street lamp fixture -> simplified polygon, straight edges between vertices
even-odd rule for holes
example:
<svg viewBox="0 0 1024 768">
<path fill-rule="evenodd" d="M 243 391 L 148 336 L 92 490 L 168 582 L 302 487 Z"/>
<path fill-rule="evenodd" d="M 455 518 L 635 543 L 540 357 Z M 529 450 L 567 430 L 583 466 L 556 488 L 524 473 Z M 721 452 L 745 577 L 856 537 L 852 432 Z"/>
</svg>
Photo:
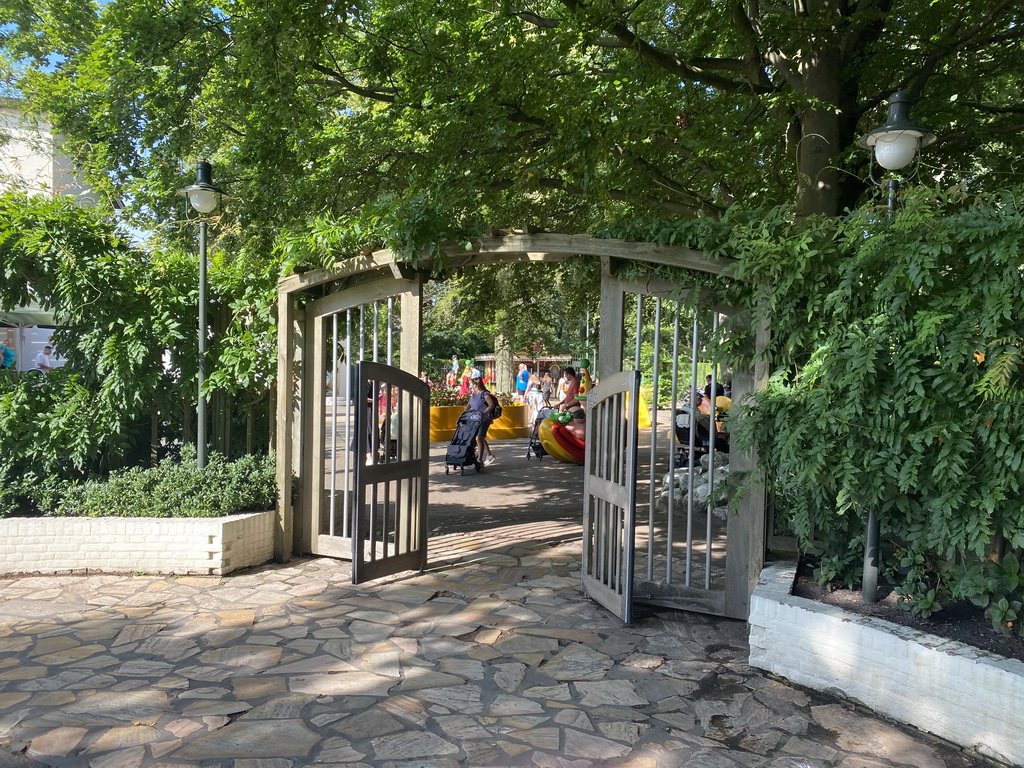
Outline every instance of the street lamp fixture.
<svg viewBox="0 0 1024 768">
<path fill-rule="evenodd" d="M 927 129 L 911 122 L 909 118 L 910 105 L 915 101 L 909 94 L 901 91 L 890 95 L 888 120 L 885 125 L 872 130 L 857 140 L 857 145 L 870 151 L 875 162 L 884 169 L 892 171 L 899 170 L 913 162 L 920 148 L 928 146 L 936 141 L 936 135 Z M 862 602 L 873 603 L 877 600 L 877 586 L 880 567 L 879 543 L 880 539 L 880 524 L 876 510 L 872 508 L 868 512 L 865 535 L 865 547 L 862 577 Z M 896 209 L 899 180 L 891 175 L 887 182 L 887 202 L 888 218 L 892 220 Z M 872 184 L 880 185 L 874 177 L 873 164 L 869 162 L 869 176 Z"/>
<path fill-rule="evenodd" d="M 900 91 L 891 95 L 889 101 L 889 116 L 886 124 L 872 130 L 857 140 L 857 146 L 871 150 L 874 161 L 885 170 L 899 170 L 910 164 L 917 154 L 919 149 L 928 146 L 936 141 L 936 135 L 925 128 L 910 122 L 909 111 L 911 105 L 915 100 L 907 93 Z M 872 167 L 872 182 L 874 180 Z"/>
<path fill-rule="evenodd" d="M 203 390 L 205 379 L 205 366 L 207 331 L 207 306 L 206 295 L 207 273 L 207 222 L 205 218 L 199 218 L 200 248 L 199 269 L 197 391 L 197 467 L 204 468 L 206 461 L 207 442 L 206 429 L 206 400 Z M 187 197 L 194 210 L 200 214 L 205 215 L 213 212 L 219 205 L 222 192 L 211 184 L 211 164 L 206 161 L 198 161 L 196 183 L 178 191 L 179 195 Z"/>
</svg>

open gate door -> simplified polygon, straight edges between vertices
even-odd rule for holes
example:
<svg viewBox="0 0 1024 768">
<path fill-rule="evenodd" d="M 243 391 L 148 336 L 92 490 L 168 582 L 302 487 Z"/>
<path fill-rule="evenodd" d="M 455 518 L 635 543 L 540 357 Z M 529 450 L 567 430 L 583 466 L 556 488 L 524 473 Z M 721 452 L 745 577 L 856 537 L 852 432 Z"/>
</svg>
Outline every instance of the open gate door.
<svg viewBox="0 0 1024 768">
<path fill-rule="evenodd" d="M 357 364 L 353 388 L 355 407 L 354 486 L 352 529 L 352 577 L 355 584 L 409 570 L 422 570 L 427 564 L 427 519 L 429 448 L 429 386 L 412 375 L 387 365 L 363 361 Z"/>
<path fill-rule="evenodd" d="M 582 577 L 584 591 L 625 622 L 631 624 L 632 618 L 636 508 L 636 468 L 638 445 L 638 417 L 640 374 L 636 371 L 625 371 L 604 379 L 589 394 L 587 406 L 587 433 L 585 460 Z"/>
</svg>

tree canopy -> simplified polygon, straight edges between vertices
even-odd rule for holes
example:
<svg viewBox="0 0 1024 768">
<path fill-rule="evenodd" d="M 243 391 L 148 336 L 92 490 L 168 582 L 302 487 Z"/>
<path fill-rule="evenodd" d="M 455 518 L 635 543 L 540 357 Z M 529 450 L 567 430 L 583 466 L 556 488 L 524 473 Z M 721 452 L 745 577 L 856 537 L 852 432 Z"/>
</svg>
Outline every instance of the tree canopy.
<svg viewBox="0 0 1024 768">
<path fill-rule="evenodd" d="M 7 64 L 21 74 L 16 84 L 34 107 L 50 114 L 100 184 L 147 225 L 173 218 L 170 208 L 194 158 L 210 157 L 233 199 L 226 215 L 245 222 L 238 248 L 259 256 L 278 244 L 289 261 L 332 261 L 338 250 L 379 243 L 414 252 L 439 240 L 497 225 L 585 231 L 610 218 L 637 216 L 717 216 L 732 205 L 795 203 L 798 213 L 837 215 L 864 198 L 867 155 L 851 147 L 857 136 L 884 121 L 883 103 L 893 91 L 905 88 L 920 98 L 912 117 L 941 136 L 926 158 L 927 174 L 997 188 L 1020 176 L 1001 159 L 1018 155 L 1022 148 L 1022 9 L 1013 0 L 967 3 L 957 0 L 819 0 L 677 3 L 660 0 L 470 0 L 440 3 L 411 0 L 359 0 L 331 4 L 274 0 L 111 0 L 9 0 L 0 14 Z"/>
</svg>

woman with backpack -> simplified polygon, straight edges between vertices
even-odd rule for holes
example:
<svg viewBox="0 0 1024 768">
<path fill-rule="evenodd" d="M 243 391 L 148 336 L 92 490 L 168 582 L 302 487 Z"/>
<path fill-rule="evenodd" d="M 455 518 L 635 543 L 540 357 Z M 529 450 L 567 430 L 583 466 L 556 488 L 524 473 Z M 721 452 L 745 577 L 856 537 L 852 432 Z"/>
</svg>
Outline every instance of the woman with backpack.
<svg viewBox="0 0 1024 768">
<path fill-rule="evenodd" d="M 484 466 L 489 466 L 496 460 L 490 448 L 486 438 L 489 427 L 495 418 L 498 407 L 498 402 L 494 395 L 487 389 L 481 377 L 472 378 L 473 388 L 469 402 L 464 410 L 468 411 L 473 410 L 481 413 L 482 417 L 477 435 L 478 451 L 478 457 Z"/>
</svg>

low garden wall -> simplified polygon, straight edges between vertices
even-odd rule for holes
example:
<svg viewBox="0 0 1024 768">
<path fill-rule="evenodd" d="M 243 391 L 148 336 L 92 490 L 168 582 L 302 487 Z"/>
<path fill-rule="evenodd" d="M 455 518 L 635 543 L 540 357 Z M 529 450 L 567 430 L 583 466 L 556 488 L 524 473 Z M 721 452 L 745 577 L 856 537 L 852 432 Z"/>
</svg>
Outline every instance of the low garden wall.
<svg viewBox="0 0 1024 768">
<path fill-rule="evenodd" d="M 766 567 L 752 596 L 750 619 L 750 664 L 804 686 L 857 701 L 874 711 L 916 727 L 988 757 L 1012 765 L 1024 765 L 1024 709 L 1017 704 L 1024 699 L 1024 663 L 869 616 L 860 615 L 790 594 L 797 574 L 794 563 Z"/>
<path fill-rule="evenodd" d="M 136 572 L 205 575 L 220 575 L 269 561 L 273 556 L 274 513 L 269 511 L 216 518 L 135 518 L 49 517 L 0 519 L 0 576 L 10 574 L 49 574 L 85 572 L 128 573 Z"/>
<path fill-rule="evenodd" d="M 508 439 L 529 437 L 533 429 L 528 418 L 528 405 L 508 405 L 502 407 L 502 417 L 492 424 L 488 432 L 488 439 Z M 449 442 L 453 437 L 459 415 L 465 410 L 465 406 L 430 406 L 430 442 Z"/>
</svg>

